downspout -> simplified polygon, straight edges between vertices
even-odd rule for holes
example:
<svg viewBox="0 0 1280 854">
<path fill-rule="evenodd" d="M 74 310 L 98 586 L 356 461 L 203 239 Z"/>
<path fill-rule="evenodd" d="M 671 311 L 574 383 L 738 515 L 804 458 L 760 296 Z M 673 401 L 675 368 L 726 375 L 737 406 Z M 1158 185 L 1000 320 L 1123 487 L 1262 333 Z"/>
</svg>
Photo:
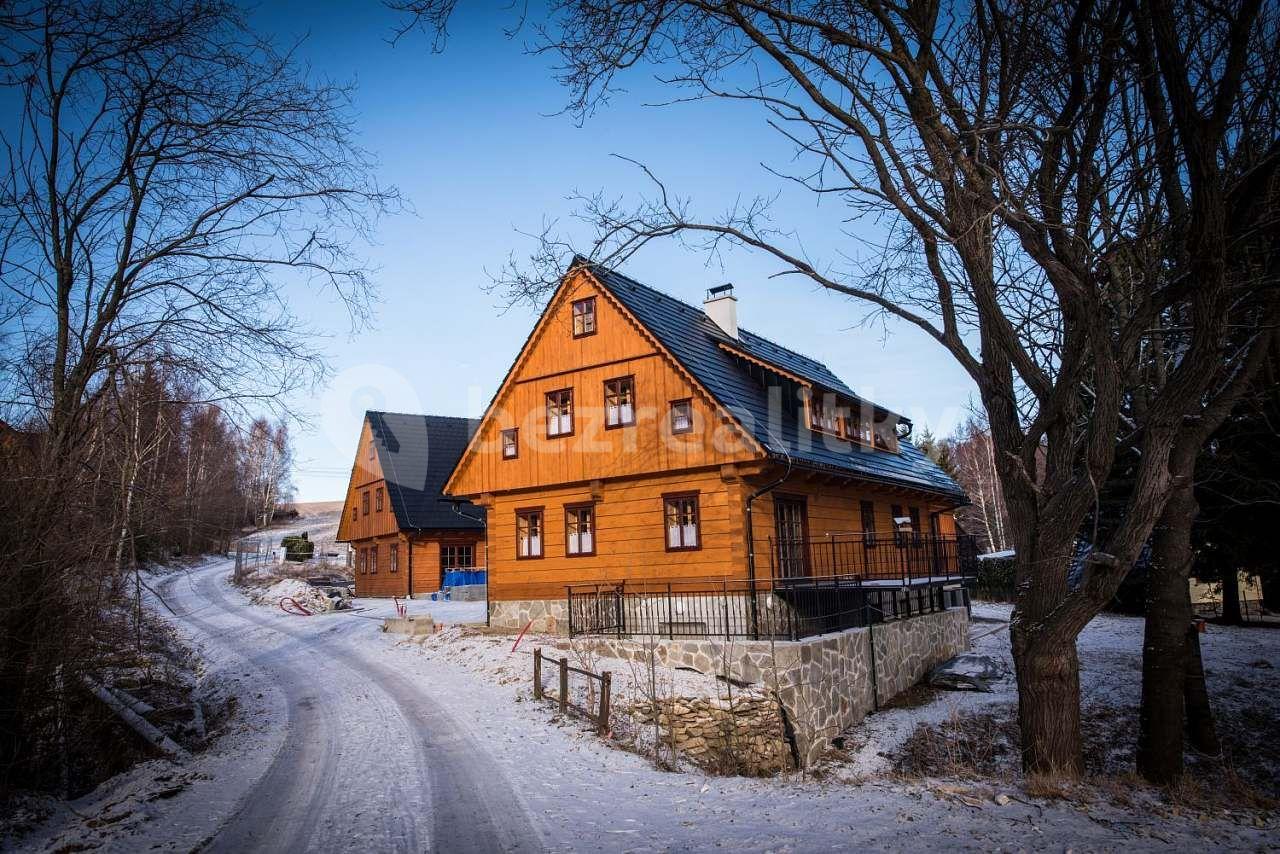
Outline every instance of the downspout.
<svg viewBox="0 0 1280 854">
<path fill-rule="evenodd" d="M 460 500 L 443 497 L 437 500 L 451 502 L 454 513 L 463 518 L 479 522 L 484 532 L 484 536 L 486 563 L 485 603 L 486 609 L 486 627 L 490 626 L 489 589 L 489 543 L 487 517 L 475 517 L 462 512 Z"/>
<path fill-rule="evenodd" d="M 756 499 L 769 492 L 781 485 L 788 479 L 792 471 L 792 461 L 788 455 L 786 469 L 781 477 L 749 494 L 746 500 L 745 518 L 748 578 L 750 587 L 750 605 L 753 634 L 754 639 L 759 640 L 758 607 L 758 598 L 755 585 L 756 579 L 755 551 L 754 546 L 752 505 Z"/>
</svg>

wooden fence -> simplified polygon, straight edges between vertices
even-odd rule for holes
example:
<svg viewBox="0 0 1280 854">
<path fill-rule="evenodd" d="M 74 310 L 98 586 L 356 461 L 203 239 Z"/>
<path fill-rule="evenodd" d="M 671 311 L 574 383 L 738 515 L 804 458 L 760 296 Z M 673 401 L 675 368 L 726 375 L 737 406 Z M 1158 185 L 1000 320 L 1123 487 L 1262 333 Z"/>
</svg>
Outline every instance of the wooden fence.
<svg viewBox="0 0 1280 854">
<path fill-rule="evenodd" d="M 611 673 L 607 671 L 597 674 L 585 669 L 570 666 L 567 658 L 562 657 L 555 661 L 558 671 L 558 691 L 550 696 L 544 690 L 542 682 L 543 663 L 545 659 L 541 648 L 535 648 L 533 670 L 534 698 L 539 700 L 549 696 L 557 700 L 560 712 L 564 714 L 572 710 L 595 722 L 598 732 L 603 735 L 609 731 L 611 683 Z M 594 709 L 573 702 L 569 685 L 570 674 L 576 674 L 588 680 L 599 684 L 598 707 Z"/>
</svg>

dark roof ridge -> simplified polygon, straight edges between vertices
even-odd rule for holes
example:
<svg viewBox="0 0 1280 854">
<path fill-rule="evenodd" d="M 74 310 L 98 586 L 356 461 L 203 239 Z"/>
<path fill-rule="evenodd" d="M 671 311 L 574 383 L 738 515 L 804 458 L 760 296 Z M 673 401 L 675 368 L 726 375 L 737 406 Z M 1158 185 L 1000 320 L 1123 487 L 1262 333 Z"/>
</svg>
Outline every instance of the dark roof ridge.
<svg viewBox="0 0 1280 854">
<path fill-rule="evenodd" d="M 479 418 L 468 416 L 439 415 L 417 412 L 407 412 L 383 410 L 365 410 L 366 416 L 371 414 L 382 415 L 393 415 L 411 417 L 422 417 L 438 419 L 445 419 L 463 421 L 478 421 Z"/>
<path fill-rule="evenodd" d="M 706 314 L 701 310 L 680 298 L 657 288 L 639 281 L 615 269 L 600 263 L 591 261 L 580 256 L 575 256 L 574 266 L 580 262 L 589 266 L 599 267 L 632 285 L 646 289 L 661 296 L 679 303 L 683 306 L 697 313 Z M 826 364 L 815 358 L 778 343 L 772 339 L 741 326 L 738 333 L 746 333 L 778 349 L 798 357 L 815 363 L 830 371 Z M 732 342 L 731 338 L 725 335 L 726 340 Z"/>
</svg>

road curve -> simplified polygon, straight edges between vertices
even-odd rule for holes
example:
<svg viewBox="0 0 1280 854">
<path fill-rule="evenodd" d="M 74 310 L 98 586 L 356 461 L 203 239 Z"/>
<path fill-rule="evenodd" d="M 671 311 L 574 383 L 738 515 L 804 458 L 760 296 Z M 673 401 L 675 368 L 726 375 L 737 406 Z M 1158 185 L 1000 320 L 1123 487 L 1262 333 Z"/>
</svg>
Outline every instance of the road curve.
<svg viewBox="0 0 1280 854">
<path fill-rule="evenodd" d="M 209 838 L 206 850 L 214 852 L 275 851 L 385 851 L 518 852 L 542 850 L 542 843 L 509 780 L 481 745 L 428 691 L 430 686 L 411 681 L 343 639 L 359 626 L 355 616 L 334 615 L 314 620 L 286 620 L 251 606 L 224 585 L 231 564 L 220 560 L 191 572 L 165 578 L 159 590 L 177 618 L 207 642 L 231 647 L 283 693 L 287 708 L 287 727 L 282 746 L 263 777 L 244 798 L 237 812 Z"/>
</svg>

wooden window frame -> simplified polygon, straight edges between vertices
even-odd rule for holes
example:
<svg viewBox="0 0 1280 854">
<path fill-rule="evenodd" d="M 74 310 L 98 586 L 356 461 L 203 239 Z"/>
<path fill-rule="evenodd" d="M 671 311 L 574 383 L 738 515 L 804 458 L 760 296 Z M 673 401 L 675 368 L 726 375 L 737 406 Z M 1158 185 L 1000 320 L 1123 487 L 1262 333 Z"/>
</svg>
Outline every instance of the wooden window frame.
<svg viewBox="0 0 1280 854">
<path fill-rule="evenodd" d="M 569 558 L 588 557 L 595 556 L 598 537 L 597 517 L 595 511 L 595 502 L 578 502 L 564 505 L 565 517 L 565 556 Z M 570 538 L 569 515 L 582 510 L 590 510 L 590 520 L 591 550 L 572 552 L 569 547 Z M 577 535 L 581 538 L 581 532 Z"/>
<path fill-rule="evenodd" d="M 388 546 L 388 571 L 393 574 L 398 572 L 399 556 L 399 543 L 390 543 Z"/>
<path fill-rule="evenodd" d="M 636 399 L 637 395 L 634 374 L 603 380 L 604 393 L 605 429 L 619 429 L 624 427 L 635 426 L 637 405 Z M 609 410 L 610 384 L 628 382 L 629 383 L 631 415 L 630 420 L 609 424 Z M 621 418 L 621 404 L 619 404 L 619 414 Z"/>
<path fill-rule="evenodd" d="M 544 397 L 546 407 L 544 416 L 548 439 L 554 439 L 570 437 L 574 435 L 576 430 L 576 416 L 573 386 L 547 391 Z M 568 404 L 569 430 L 566 432 L 550 433 L 550 417 L 551 399 L 553 395 L 560 395 L 568 393 Z M 563 417 L 561 414 L 558 418 Z"/>
<path fill-rule="evenodd" d="M 684 552 L 701 550 L 704 539 L 701 524 L 700 492 L 696 491 L 662 493 L 662 534 L 665 550 L 669 552 Z M 668 534 L 668 508 L 672 501 L 693 500 L 693 516 L 697 542 L 693 546 L 687 545 L 671 546 Z M 683 544 L 683 525 L 681 526 L 681 539 Z"/>
<path fill-rule="evenodd" d="M 369 515 L 370 509 L 370 498 L 368 490 L 362 490 L 361 504 L 362 516 L 365 516 Z"/>
<path fill-rule="evenodd" d="M 440 566 L 441 572 L 471 569 L 475 569 L 475 543 L 442 543 L 440 547 Z M 456 557 L 460 549 L 470 550 L 470 562 L 466 564 L 457 564 Z M 456 560 L 452 564 L 447 566 L 445 560 L 446 550 L 451 550 Z"/>
<path fill-rule="evenodd" d="M 359 574 L 367 574 L 367 548 L 357 548 L 357 568 Z"/>
<path fill-rule="evenodd" d="M 545 506 L 529 506 L 515 509 L 515 551 L 517 560 L 539 560 L 544 558 L 546 551 L 546 529 Z M 520 555 L 520 524 L 521 516 L 537 513 L 539 517 L 539 548 L 537 554 Z"/>
<path fill-rule="evenodd" d="M 873 501 L 867 500 L 860 500 L 859 508 L 863 533 L 863 541 L 865 546 L 869 548 L 873 548 L 877 546 L 877 534 L 875 528 L 875 506 Z M 870 527 L 867 526 L 870 521 Z"/>
<path fill-rule="evenodd" d="M 688 434 L 694 432 L 694 410 L 692 398 L 683 398 L 670 401 L 669 414 L 669 422 L 672 435 L 677 435 Z M 677 407 L 683 405 L 688 405 L 688 427 L 679 430 L 676 425 L 676 415 Z"/>
<path fill-rule="evenodd" d="M 358 522 L 359 516 L 359 509 L 357 505 L 353 503 L 351 507 L 351 521 L 354 523 Z"/>
<path fill-rule="evenodd" d="M 902 531 L 896 520 L 906 514 L 902 505 L 894 504 L 890 508 L 890 516 L 893 532 L 895 545 L 899 548 L 904 548 L 908 543 L 908 538 L 905 532 Z"/>
<path fill-rule="evenodd" d="M 596 309 L 596 299 L 594 295 L 571 302 L 571 323 L 574 340 L 595 335 L 598 331 L 598 319 Z M 589 316 L 591 325 L 590 331 L 585 329 L 586 324 L 584 319 L 584 331 L 580 332 L 577 329 L 578 309 L 579 305 L 589 307 L 581 314 L 584 318 Z"/>
<path fill-rule="evenodd" d="M 519 428 L 509 428 L 500 431 L 501 455 L 502 460 L 511 460 L 518 459 L 519 455 Z M 512 441 L 513 453 L 509 455 L 506 453 L 507 447 L 506 441 L 509 435 Z"/>
<path fill-rule="evenodd" d="M 378 570 L 377 566 L 378 562 L 378 554 L 379 546 L 375 543 L 369 550 L 370 554 L 369 573 L 371 575 L 377 574 Z"/>
<path fill-rule="evenodd" d="M 375 512 L 382 512 L 384 508 L 384 489 L 378 486 L 375 490 Z"/>
<path fill-rule="evenodd" d="M 809 394 L 805 396 L 808 426 L 811 431 L 843 439 L 849 439 L 845 422 L 845 417 L 841 410 L 838 397 L 834 395 L 824 395 L 820 397 L 817 390 L 810 388 Z M 834 427 L 827 427 L 821 423 L 821 413 L 825 413 L 827 408 L 821 397 L 830 397 L 832 404 L 830 418 L 834 419 Z"/>
</svg>

